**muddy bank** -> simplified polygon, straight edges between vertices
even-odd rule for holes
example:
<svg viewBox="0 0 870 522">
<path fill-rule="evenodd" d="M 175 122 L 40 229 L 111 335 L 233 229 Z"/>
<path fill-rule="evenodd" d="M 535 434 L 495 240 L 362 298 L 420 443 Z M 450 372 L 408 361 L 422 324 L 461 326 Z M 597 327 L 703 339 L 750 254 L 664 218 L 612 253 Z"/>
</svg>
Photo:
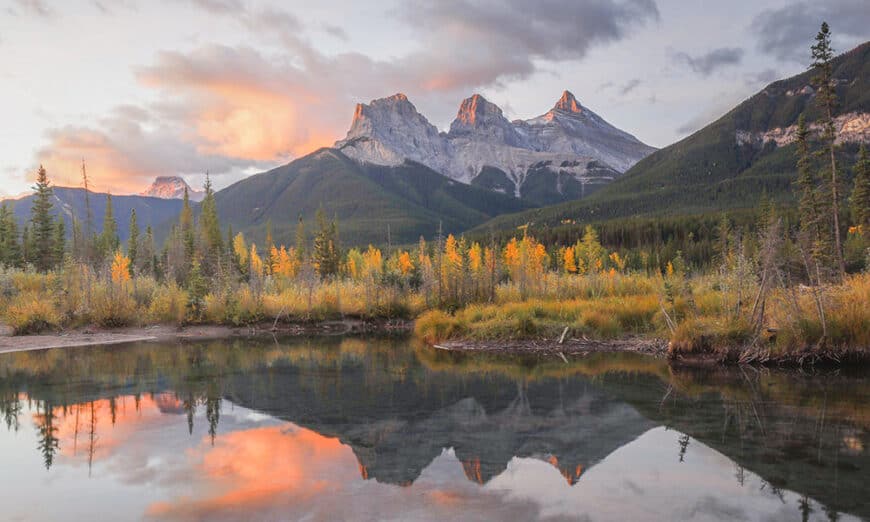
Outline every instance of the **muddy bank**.
<svg viewBox="0 0 870 522">
<path fill-rule="evenodd" d="M 464 352 L 530 355 L 528 354 L 575 356 L 581 356 L 592 353 L 603 352 L 631 352 L 663 357 L 667 355 L 667 340 L 634 337 L 625 339 L 603 340 L 579 339 L 575 338 L 567 339 L 560 343 L 558 339 L 482 341 L 448 341 L 435 344 L 434 348 L 447 351 Z"/>
<path fill-rule="evenodd" d="M 283 324 L 265 323 L 241 327 L 210 325 L 196 325 L 180 327 L 169 325 L 118 328 L 114 329 L 85 328 L 35 335 L 12 336 L 11 330 L 0 326 L 0 353 L 65 348 L 112 345 L 139 342 L 187 342 L 260 336 L 347 335 L 370 333 L 390 333 L 409 332 L 414 325 L 407 321 L 378 321 L 344 320 L 315 323 Z"/>
</svg>

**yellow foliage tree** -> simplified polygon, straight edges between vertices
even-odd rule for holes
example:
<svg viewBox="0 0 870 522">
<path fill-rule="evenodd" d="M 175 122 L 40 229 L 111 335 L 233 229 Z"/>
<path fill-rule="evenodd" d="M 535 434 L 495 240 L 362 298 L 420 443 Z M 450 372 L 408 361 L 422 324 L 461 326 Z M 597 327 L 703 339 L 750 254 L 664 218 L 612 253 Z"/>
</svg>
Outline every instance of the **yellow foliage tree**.
<svg viewBox="0 0 870 522">
<path fill-rule="evenodd" d="M 406 275 L 410 274 L 414 267 L 410 253 L 406 251 L 401 251 L 398 256 L 398 268 L 402 275 Z"/>
<path fill-rule="evenodd" d="M 111 267 L 111 273 L 112 281 L 117 284 L 122 284 L 128 282 L 130 279 L 130 259 L 119 250 L 114 253 L 114 255 Z"/>
<path fill-rule="evenodd" d="M 564 268 L 567 273 L 577 273 L 578 269 L 575 257 L 575 252 L 573 247 L 569 246 L 564 250 L 563 257 L 563 264 Z"/>
<path fill-rule="evenodd" d="M 243 235 L 240 231 L 233 239 L 233 250 L 238 268 L 244 273 L 247 272 L 249 256 L 247 246 Z"/>
</svg>

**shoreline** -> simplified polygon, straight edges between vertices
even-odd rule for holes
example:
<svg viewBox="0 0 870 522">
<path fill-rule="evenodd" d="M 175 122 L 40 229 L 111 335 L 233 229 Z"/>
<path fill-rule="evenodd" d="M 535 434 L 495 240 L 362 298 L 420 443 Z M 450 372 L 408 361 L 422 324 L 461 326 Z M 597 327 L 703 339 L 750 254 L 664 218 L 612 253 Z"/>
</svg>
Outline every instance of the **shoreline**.
<svg viewBox="0 0 870 522">
<path fill-rule="evenodd" d="M 236 338 L 248 338 L 269 335 L 291 336 L 322 335 L 350 335 L 404 332 L 411 331 L 413 323 L 405 321 L 378 321 L 344 320 L 313 323 L 302 323 L 286 324 L 263 323 L 241 327 L 216 325 L 191 325 L 179 327 L 170 325 L 157 325 L 138 327 L 106 328 L 79 328 L 65 331 L 39 334 L 15 335 L 0 329 L 0 354 L 66 348 L 81 348 L 93 346 L 107 346 L 143 342 L 192 342 Z"/>
</svg>

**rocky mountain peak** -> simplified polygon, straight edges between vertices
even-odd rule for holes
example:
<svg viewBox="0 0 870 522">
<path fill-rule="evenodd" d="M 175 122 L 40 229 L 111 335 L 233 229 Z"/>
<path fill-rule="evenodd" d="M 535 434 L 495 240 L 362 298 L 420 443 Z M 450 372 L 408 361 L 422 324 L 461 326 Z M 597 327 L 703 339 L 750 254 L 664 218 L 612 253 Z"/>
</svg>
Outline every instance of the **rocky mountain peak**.
<svg viewBox="0 0 870 522">
<path fill-rule="evenodd" d="M 584 109 L 571 92 L 566 89 L 559 100 L 553 108 L 554 111 L 561 111 L 571 113 L 582 113 Z"/>
<path fill-rule="evenodd" d="M 502 111 L 498 106 L 490 102 L 479 94 L 476 94 L 464 100 L 461 104 L 455 120 L 454 125 L 458 124 L 473 127 L 492 119 L 504 119 Z"/>
<path fill-rule="evenodd" d="M 165 199 L 182 199 L 184 194 L 186 188 L 188 192 L 189 199 L 193 201 L 201 201 L 205 195 L 204 191 L 199 191 L 193 190 L 185 180 L 179 176 L 158 176 L 150 186 L 144 191 L 139 194 L 143 196 L 154 197 Z"/>
</svg>

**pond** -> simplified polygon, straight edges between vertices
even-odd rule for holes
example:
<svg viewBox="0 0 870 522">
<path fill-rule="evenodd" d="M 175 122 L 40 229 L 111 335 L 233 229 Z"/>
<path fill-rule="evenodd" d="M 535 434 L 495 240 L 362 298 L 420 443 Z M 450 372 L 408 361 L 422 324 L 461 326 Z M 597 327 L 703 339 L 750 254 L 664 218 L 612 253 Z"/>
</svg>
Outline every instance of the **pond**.
<svg viewBox="0 0 870 522">
<path fill-rule="evenodd" d="M 444 353 L 401 338 L 325 338 L 226 340 L 199 344 L 144 344 L 0 354 L 0 520 L 298 520 L 854 520 L 870 517 L 870 377 L 865 373 L 804 373 L 742 369 L 689 370 L 672 368 L 663 360 L 629 353 L 591 355 L 570 360 Z"/>
</svg>

